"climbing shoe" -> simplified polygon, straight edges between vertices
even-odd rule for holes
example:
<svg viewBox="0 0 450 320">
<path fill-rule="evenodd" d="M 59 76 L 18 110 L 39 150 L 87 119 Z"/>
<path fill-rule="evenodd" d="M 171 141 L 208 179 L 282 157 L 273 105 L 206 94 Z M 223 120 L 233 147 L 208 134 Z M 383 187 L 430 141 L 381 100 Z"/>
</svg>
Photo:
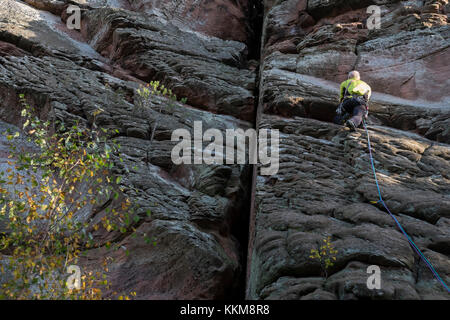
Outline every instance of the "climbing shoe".
<svg viewBox="0 0 450 320">
<path fill-rule="evenodd" d="M 356 131 L 356 127 L 354 123 L 350 120 L 347 120 L 345 124 L 346 124 L 346 125 L 350 130 L 351 131 Z"/>
</svg>

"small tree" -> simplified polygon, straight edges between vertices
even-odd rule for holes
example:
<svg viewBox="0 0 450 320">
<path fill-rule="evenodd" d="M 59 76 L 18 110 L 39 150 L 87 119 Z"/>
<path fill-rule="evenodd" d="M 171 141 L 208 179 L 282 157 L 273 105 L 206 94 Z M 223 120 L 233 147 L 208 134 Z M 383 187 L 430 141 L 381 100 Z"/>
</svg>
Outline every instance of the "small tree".
<svg viewBox="0 0 450 320">
<path fill-rule="evenodd" d="M 328 269 L 334 265 L 334 261 L 336 261 L 336 255 L 339 251 L 335 249 L 331 243 L 331 237 L 328 237 L 322 240 L 323 244 L 317 249 L 311 249 L 311 253 L 310 258 L 314 260 L 315 259 L 319 260 L 320 265 L 323 273 L 326 279 L 328 276 Z"/>
<path fill-rule="evenodd" d="M 149 163 L 151 147 L 159 120 L 159 115 L 162 110 L 162 104 L 159 105 L 158 113 L 152 127 L 151 115 L 152 105 L 153 107 L 152 97 L 157 96 L 169 99 L 170 101 L 177 102 L 177 96 L 173 92 L 158 81 L 152 81 L 143 87 L 142 85 L 136 90 L 137 96 L 135 107 L 135 112 L 139 114 L 143 119 L 147 119 L 149 128 L 151 128 L 150 143 L 147 147 L 146 154 L 147 163 Z M 183 98 L 180 100 L 183 104 L 187 102 L 187 98 Z M 173 103 L 169 103 L 168 107 L 173 107 Z"/>
<path fill-rule="evenodd" d="M 51 124 L 36 117 L 34 109 L 26 103 L 24 95 L 19 95 L 24 108 L 21 113 L 24 120 L 23 126 L 31 151 L 23 149 L 23 143 L 10 144 L 9 167 L 0 172 L 0 220 L 6 225 L 0 237 L 0 269 L 4 278 L 0 286 L 0 299 L 102 299 L 102 289 L 109 288 L 106 274 L 107 266 L 111 259 L 106 256 L 100 272 L 88 271 L 83 274 L 79 287 L 66 286 L 68 266 L 77 264 L 82 254 L 97 246 L 91 232 L 101 227 L 108 231 L 119 230 L 126 233 L 130 225 L 123 222 L 127 220 L 130 202 L 127 198 L 120 204 L 109 206 L 120 210 L 112 209 L 108 218 L 102 219 L 101 224 L 92 226 L 86 212 L 94 206 L 100 204 L 100 199 L 118 200 L 120 177 L 113 178 L 111 171 L 113 164 L 110 157 L 120 147 L 114 142 L 107 142 L 108 130 L 98 130 L 95 124 L 95 118 L 102 110 L 95 111 L 92 128 L 87 128 L 76 123 L 70 125 L 60 122 Z M 12 142 L 20 137 L 20 132 L 11 133 L 9 130 L 6 135 L 7 140 Z"/>
</svg>

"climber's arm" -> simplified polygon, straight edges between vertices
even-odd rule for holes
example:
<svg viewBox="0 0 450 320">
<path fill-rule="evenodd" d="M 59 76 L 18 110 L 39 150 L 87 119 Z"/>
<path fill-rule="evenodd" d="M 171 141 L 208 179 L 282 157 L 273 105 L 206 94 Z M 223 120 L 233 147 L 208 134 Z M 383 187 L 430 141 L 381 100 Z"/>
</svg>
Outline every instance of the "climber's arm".
<svg viewBox="0 0 450 320">
<path fill-rule="evenodd" d="M 340 88 L 340 97 L 339 101 L 341 102 L 343 99 L 345 91 L 345 87 L 346 89 L 345 84 L 346 82 L 345 81 L 341 83 Z"/>
<path fill-rule="evenodd" d="M 367 97 L 367 101 L 369 101 L 371 97 L 372 92 L 370 86 L 368 86 Z"/>
</svg>

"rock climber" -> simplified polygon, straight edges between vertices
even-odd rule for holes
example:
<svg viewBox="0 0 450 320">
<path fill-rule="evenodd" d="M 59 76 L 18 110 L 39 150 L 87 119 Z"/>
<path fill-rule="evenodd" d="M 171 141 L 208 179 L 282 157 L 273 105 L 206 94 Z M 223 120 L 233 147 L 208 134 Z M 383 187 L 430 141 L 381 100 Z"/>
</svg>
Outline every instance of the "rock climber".
<svg viewBox="0 0 450 320">
<path fill-rule="evenodd" d="M 360 79 L 360 73 L 357 71 L 351 71 L 348 76 L 347 80 L 341 83 L 340 88 L 340 103 L 336 111 L 336 116 L 334 122 L 338 124 L 342 124 L 344 120 L 345 124 L 351 131 L 355 131 L 361 124 L 364 117 L 367 118 L 368 114 L 368 105 L 371 95 L 371 87 L 366 83 Z M 351 116 L 351 118 L 347 120 L 345 122 L 345 119 Z"/>
</svg>

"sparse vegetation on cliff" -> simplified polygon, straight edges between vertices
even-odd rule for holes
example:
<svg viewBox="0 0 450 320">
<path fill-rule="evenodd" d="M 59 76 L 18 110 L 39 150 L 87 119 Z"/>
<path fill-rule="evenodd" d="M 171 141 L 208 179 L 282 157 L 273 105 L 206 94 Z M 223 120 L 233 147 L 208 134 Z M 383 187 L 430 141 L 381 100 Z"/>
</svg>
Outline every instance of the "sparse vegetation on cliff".
<svg viewBox="0 0 450 320">
<path fill-rule="evenodd" d="M 20 132 L 6 133 L 7 140 L 11 142 L 8 166 L 0 172 L 0 219 L 5 226 L 0 238 L 1 271 L 9 279 L 0 285 L 0 298 L 15 299 L 101 299 L 103 290 L 109 287 L 106 275 L 110 258 L 105 255 L 103 264 L 97 271 L 87 270 L 76 279 L 72 277 L 77 283 L 65 282 L 69 278 L 68 269 L 76 270 L 80 259 L 86 251 L 97 246 L 93 239 L 92 233 L 99 229 L 127 231 L 130 224 L 126 222 L 130 203 L 129 199 L 119 200 L 119 189 L 120 177 L 113 177 L 111 155 L 118 150 L 118 145 L 106 140 L 107 130 L 98 130 L 94 120 L 92 128 L 85 128 L 76 123 L 72 125 L 44 121 L 35 116 L 35 111 L 25 100 L 21 94 L 23 129 L 26 133 L 26 140 L 14 141 L 20 138 Z M 112 202 L 110 215 L 99 223 L 92 225 L 88 213 L 108 199 Z M 93 116 L 100 114 L 101 110 L 97 110 Z M 27 151 L 24 144 L 29 143 Z"/>
</svg>

